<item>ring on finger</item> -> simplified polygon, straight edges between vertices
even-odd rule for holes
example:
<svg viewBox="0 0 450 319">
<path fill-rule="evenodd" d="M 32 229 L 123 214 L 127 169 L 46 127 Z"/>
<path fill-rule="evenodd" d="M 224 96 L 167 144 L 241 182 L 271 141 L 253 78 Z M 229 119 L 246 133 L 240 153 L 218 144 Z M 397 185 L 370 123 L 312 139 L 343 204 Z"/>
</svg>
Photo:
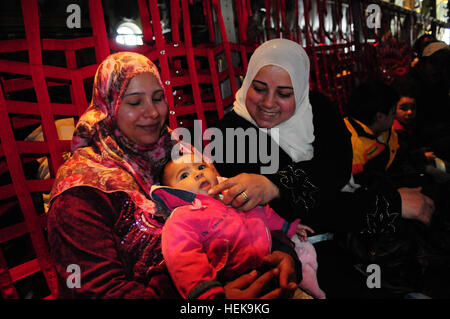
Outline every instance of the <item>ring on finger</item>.
<svg viewBox="0 0 450 319">
<path fill-rule="evenodd" d="M 245 192 L 246 191 L 241 192 L 240 194 L 245 200 L 246 203 L 250 198 L 249 197 Z"/>
</svg>

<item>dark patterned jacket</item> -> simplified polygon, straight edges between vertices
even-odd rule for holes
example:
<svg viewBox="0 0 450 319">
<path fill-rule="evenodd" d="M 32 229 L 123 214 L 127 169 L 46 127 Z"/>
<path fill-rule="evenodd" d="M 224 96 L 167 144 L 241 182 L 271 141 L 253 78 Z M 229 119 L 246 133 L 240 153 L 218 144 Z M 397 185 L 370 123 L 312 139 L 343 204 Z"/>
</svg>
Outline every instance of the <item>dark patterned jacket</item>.
<svg viewBox="0 0 450 319">
<path fill-rule="evenodd" d="M 116 192 L 108 194 L 91 187 L 80 186 L 69 189 L 55 199 L 52 205 L 48 218 L 48 239 L 58 274 L 59 284 L 58 298 L 81 298 L 86 299 L 109 298 L 118 299 L 131 298 L 136 299 L 159 298 L 180 298 L 164 264 L 161 249 L 161 234 L 162 228 L 149 227 L 148 223 L 125 192 Z M 73 264 L 78 265 L 80 270 L 80 287 L 66 284 L 73 272 L 67 271 L 67 267 Z M 59 213 L 52 213 L 53 209 Z"/>
</svg>

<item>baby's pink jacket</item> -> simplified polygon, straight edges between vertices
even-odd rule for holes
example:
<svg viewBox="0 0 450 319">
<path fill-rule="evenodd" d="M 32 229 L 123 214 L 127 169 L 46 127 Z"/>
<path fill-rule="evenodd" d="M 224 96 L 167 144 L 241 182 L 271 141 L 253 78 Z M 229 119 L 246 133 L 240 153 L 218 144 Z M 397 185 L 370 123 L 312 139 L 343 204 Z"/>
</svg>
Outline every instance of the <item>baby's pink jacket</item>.
<svg viewBox="0 0 450 319">
<path fill-rule="evenodd" d="M 245 273 L 262 265 L 263 258 L 271 252 L 271 230 L 283 230 L 290 239 L 295 233 L 299 220 L 289 223 L 279 216 L 268 206 L 259 206 L 247 212 L 242 212 L 225 205 L 220 201 L 208 196 L 163 186 L 152 187 L 151 195 L 154 200 L 173 211 L 163 227 L 162 240 L 162 250 L 170 275 L 183 298 L 209 298 L 224 297 L 223 285 L 218 281 L 218 272 L 221 280 L 229 281 Z"/>
</svg>

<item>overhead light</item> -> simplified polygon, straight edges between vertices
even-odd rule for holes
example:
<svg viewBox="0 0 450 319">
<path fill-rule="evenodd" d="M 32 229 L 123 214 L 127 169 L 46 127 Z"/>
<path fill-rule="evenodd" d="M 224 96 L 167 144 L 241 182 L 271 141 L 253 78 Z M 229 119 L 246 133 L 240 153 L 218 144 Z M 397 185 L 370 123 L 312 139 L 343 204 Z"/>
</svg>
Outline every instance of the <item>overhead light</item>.
<svg viewBox="0 0 450 319">
<path fill-rule="evenodd" d="M 116 30 L 116 36 L 115 41 L 120 44 L 130 46 L 143 45 L 142 36 L 142 31 L 138 25 L 132 20 L 125 19 L 124 21 L 119 24 Z"/>
</svg>

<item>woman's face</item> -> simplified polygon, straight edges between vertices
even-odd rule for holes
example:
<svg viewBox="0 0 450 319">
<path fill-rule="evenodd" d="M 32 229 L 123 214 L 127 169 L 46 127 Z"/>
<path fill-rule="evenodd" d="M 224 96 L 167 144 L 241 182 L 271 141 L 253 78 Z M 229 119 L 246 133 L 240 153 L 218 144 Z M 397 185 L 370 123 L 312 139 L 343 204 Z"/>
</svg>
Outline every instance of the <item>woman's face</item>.
<svg viewBox="0 0 450 319">
<path fill-rule="evenodd" d="M 164 92 L 156 77 L 150 73 L 141 73 L 132 78 L 130 81 L 118 110 L 117 120 L 117 124 L 120 130 L 133 142 L 141 146 L 149 146 L 157 142 L 160 136 L 161 129 L 163 128 L 168 112 L 168 107 L 164 97 Z"/>
<path fill-rule="evenodd" d="M 296 106 L 294 92 L 289 74 L 286 70 L 280 67 L 272 65 L 268 65 L 261 68 L 253 80 L 248 89 L 246 97 L 246 106 L 249 113 L 260 128 L 271 128 L 289 119 L 295 112 Z"/>
</svg>

